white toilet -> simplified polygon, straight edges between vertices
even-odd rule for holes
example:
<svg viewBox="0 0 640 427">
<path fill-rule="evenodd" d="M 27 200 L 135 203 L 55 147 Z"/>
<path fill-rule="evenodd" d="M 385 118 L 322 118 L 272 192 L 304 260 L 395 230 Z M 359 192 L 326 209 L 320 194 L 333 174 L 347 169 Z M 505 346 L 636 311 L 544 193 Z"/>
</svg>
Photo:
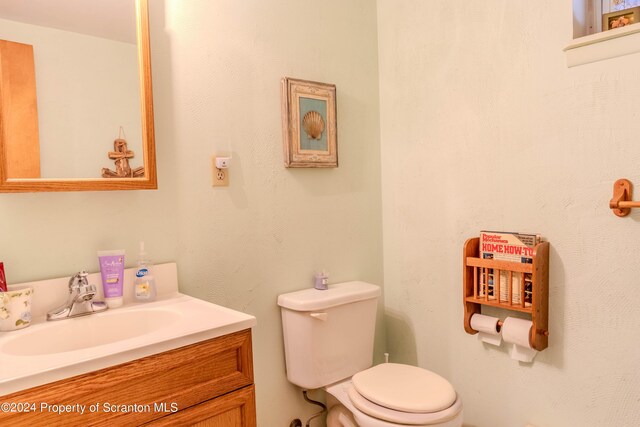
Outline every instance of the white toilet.
<svg viewBox="0 0 640 427">
<path fill-rule="evenodd" d="M 327 427 L 392 427 L 404 425 L 442 427 L 460 427 L 462 423 L 462 404 L 451 384 L 445 379 L 430 371 L 413 366 L 391 363 L 386 363 L 372 367 L 373 348 L 377 303 L 381 292 L 378 286 L 363 282 L 355 281 L 328 286 L 328 290 L 307 289 L 278 296 L 278 304 L 281 308 L 287 373 L 288 380 L 304 389 L 323 388 L 341 404 L 331 408 L 327 417 Z"/>
</svg>

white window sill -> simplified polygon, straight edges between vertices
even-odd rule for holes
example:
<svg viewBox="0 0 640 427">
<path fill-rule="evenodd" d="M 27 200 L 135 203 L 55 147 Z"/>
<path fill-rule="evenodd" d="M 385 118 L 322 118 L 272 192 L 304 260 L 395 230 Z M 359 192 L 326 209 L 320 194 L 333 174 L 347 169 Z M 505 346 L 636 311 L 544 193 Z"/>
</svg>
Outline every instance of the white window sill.
<svg viewBox="0 0 640 427">
<path fill-rule="evenodd" d="M 640 52 L 640 23 L 636 23 L 628 26 L 578 38 L 572 41 L 564 50 L 566 53 L 568 67 L 571 67 Z"/>
</svg>

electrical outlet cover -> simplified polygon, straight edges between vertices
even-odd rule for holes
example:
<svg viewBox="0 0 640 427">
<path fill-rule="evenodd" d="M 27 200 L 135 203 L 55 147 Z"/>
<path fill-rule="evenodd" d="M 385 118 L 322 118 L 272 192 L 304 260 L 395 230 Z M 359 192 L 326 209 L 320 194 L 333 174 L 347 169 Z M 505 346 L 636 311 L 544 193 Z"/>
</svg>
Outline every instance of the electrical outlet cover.
<svg viewBox="0 0 640 427">
<path fill-rule="evenodd" d="M 216 166 L 216 160 L 214 156 L 212 159 L 212 187 L 225 187 L 229 185 L 229 169 L 218 169 Z"/>
</svg>

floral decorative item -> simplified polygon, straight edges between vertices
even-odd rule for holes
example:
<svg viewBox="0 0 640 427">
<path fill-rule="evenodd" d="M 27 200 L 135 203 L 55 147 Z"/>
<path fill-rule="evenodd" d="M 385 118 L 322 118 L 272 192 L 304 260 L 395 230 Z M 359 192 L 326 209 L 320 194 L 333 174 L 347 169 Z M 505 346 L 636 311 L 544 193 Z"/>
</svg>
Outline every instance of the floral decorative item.
<svg viewBox="0 0 640 427">
<path fill-rule="evenodd" d="M 6 292 L 0 292 L 0 331 L 9 331 L 23 328 L 29 326 L 31 322 L 31 301 L 34 288 L 28 287 L 20 289 L 10 290 Z"/>
<path fill-rule="evenodd" d="M 622 27 L 633 24 L 639 22 L 640 16 L 640 7 L 634 7 L 632 8 L 626 9 L 604 14 L 603 15 L 603 21 L 602 25 L 603 31 L 609 30 Z"/>
<path fill-rule="evenodd" d="M 284 159 L 286 167 L 338 167 L 337 142 L 336 104 L 336 85 L 302 80 L 285 77 L 281 80 L 282 98 L 282 116 L 284 147 Z"/>
</svg>

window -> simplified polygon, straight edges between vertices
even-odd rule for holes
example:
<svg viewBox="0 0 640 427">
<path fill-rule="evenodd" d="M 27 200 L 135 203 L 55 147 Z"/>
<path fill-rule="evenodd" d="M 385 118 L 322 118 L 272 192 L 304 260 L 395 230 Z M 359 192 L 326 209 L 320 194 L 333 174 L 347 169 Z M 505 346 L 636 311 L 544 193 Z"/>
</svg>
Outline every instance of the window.
<svg viewBox="0 0 640 427">
<path fill-rule="evenodd" d="M 640 53 L 640 0 L 572 0 L 573 6 L 573 39 L 565 49 L 567 60 L 567 65 L 571 67 L 623 56 Z"/>
<path fill-rule="evenodd" d="M 574 24 L 574 38 L 576 38 L 629 25 L 640 22 L 640 0 L 573 0 Z"/>
</svg>

